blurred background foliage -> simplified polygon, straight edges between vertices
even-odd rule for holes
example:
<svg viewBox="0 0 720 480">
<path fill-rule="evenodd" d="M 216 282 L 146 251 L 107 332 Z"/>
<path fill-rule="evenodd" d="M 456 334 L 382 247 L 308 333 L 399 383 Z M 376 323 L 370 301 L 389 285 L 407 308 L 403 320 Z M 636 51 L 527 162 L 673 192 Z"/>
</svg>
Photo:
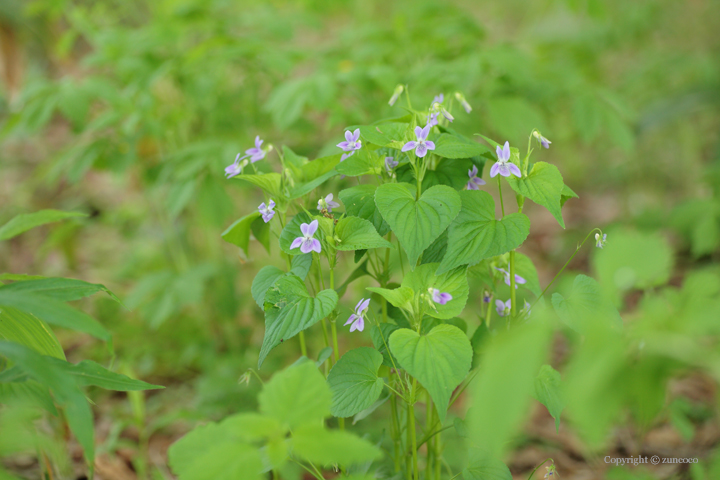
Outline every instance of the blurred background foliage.
<svg viewBox="0 0 720 480">
<path fill-rule="evenodd" d="M 221 0 L 5 0 L 0 3 L 0 205 L 0 224 L 17 214 L 49 208 L 87 212 L 87 219 L 46 227 L 0 245 L 0 271 L 73 277 L 106 284 L 124 300 L 124 307 L 101 297 L 82 304 L 114 334 L 116 353 L 127 371 L 172 388 L 148 396 L 146 404 L 101 404 L 108 452 L 129 441 L 120 434 L 127 425 L 140 425 L 131 444 L 183 419 L 218 418 L 254 404 L 255 390 L 237 384 L 238 375 L 255 362 L 263 317 L 249 295 L 251 279 L 268 257 L 254 241 L 248 256 L 220 239 L 221 231 L 262 201 L 255 189 L 223 178 L 223 168 L 258 135 L 278 148 L 283 144 L 312 159 L 333 152 L 344 127 L 404 113 L 400 105 L 386 105 L 396 83 L 408 84 L 413 102 L 429 104 L 435 94 L 462 91 L 474 109 L 470 115 L 459 115 L 452 128 L 468 135 L 477 131 L 524 148 L 528 133 L 535 127 L 554 142 L 548 155 L 580 198 L 567 203 L 565 233 L 546 212 L 528 207 L 534 225 L 524 250 L 536 263 L 544 286 L 591 227 L 614 224 L 628 232 L 623 239 L 660 230 L 673 251 L 658 254 L 676 267 L 656 284 L 629 283 L 622 291 L 680 282 L 687 270 L 714 266 L 720 244 L 720 20 L 716 1 L 622 0 L 569 0 L 482 2 L 277 0 L 260 2 Z M 107 360 L 105 349 L 76 334 L 59 335 L 67 354 Z M 591 267 L 584 252 L 570 266 L 619 281 L 616 272 Z M 632 295 L 617 299 L 622 311 L 636 308 Z M 621 265 L 636 254 L 615 252 Z M 284 361 L 270 358 L 269 373 Z M 280 164 L 273 155 L 261 168 Z"/>
</svg>

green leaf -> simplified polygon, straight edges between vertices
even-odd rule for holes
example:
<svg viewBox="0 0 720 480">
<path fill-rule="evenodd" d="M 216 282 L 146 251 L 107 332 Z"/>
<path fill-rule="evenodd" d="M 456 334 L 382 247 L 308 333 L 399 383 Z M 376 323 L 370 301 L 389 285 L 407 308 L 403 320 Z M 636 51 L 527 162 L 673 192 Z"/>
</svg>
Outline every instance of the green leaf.
<svg viewBox="0 0 720 480">
<path fill-rule="evenodd" d="M 459 213 L 461 205 L 460 197 L 456 191 L 450 187 L 438 185 L 427 190 L 416 201 L 416 190 L 410 184 L 383 184 L 376 191 L 375 198 L 376 204 L 384 219 L 390 226 L 407 253 L 412 269 L 416 265 L 419 257 L 448 226 Z"/>
<path fill-rule="evenodd" d="M 44 296 L 23 292 L 7 292 L 0 288 L 0 307 L 6 307 L 10 306 L 33 315 L 49 324 L 89 334 L 104 341 L 110 340 L 111 335 L 103 326 L 94 319 L 62 302 Z"/>
<path fill-rule="evenodd" d="M 325 429 L 320 425 L 305 425 L 293 431 L 292 442 L 294 453 L 307 461 L 322 465 L 328 465 L 337 464 L 345 466 L 378 459 L 382 456 L 382 452 L 375 446 L 368 441 L 360 438 L 348 432 L 335 430 L 330 431 Z"/>
<path fill-rule="evenodd" d="M 260 308 L 264 308 L 264 301 L 267 290 L 274 285 L 275 282 L 281 277 L 287 273 L 274 266 L 269 265 L 264 267 L 258 272 L 253 281 L 251 288 L 251 295 Z"/>
<path fill-rule="evenodd" d="M 65 356 L 64 352 L 55 335 L 46 323 L 32 315 L 12 307 L 6 306 L 0 307 L 0 340 L 6 340 L 18 343 L 30 348 L 39 353 L 65 360 Z"/>
<path fill-rule="evenodd" d="M 299 169 L 300 177 L 291 191 L 289 198 L 294 199 L 302 197 L 338 174 L 335 168 L 339 163 L 342 154 L 336 154 L 316 159 L 304 165 Z"/>
<path fill-rule="evenodd" d="M 453 298 L 443 306 L 435 302 L 435 309 L 429 308 L 424 313 L 429 316 L 442 319 L 449 319 L 462 313 L 468 298 L 469 292 L 467 277 L 467 267 L 461 266 L 440 275 L 434 274 L 440 264 L 434 263 L 420 265 L 413 271 L 408 273 L 402 280 L 401 287 L 411 288 L 416 294 L 424 294 L 429 295 L 428 289 L 437 289 L 442 292 L 451 294 Z"/>
<path fill-rule="evenodd" d="M 103 285 L 90 283 L 80 280 L 66 278 L 52 277 L 39 279 L 29 279 L 0 287 L 0 291 L 11 292 L 28 292 L 37 294 L 63 301 L 72 301 L 87 297 L 101 291 L 105 292 L 118 303 L 122 302 L 108 289 Z"/>
<path fill-rule="evenodd" d="M 446 272 L 460 265 L 468 264 L 473 265 L 486 258 L 503 254 L 520 246 L 524 241 L 529 233 L 530 222 L 526 215 L 519 213 L 508 214 L 500 221 L 495 220 L 495 204 L 491 195 L 483 191 L 462 191 L 460 195 L 462 202 L 462 210 L 449 227 L 447 251 L 438 269 L 438 273 Z"/>
<path fill-rule="evenodd" d="M 287 146 L 283 145 L 283 158 L 286 163 L 298 168 L 299 168 L 308 163 L 308 158 L 297 154 Z"/>
<path fill-rule="evenodd" d="M 466 138 L 450 134 L 444 133 L 434 139 L 436 148 L 431 152 L 440 157 L 455 159 L 460 159 L 474 157 L 480 155 L 489 150 L 485 146 Z"/>
<path fill-rule="evenodd" d="M 409 127 L 409 123 L 384 123 L 379 125 L 359 126 L 360 132 L 363 139 L 369 143 L 382 147 L 401 148 Z M 355 130 L 351 126 L 348 130 Z"/>
<path fill-rule="evenodd" d="M 513 477 L 508 467 L 500 460 L 496 458 L 483 449 L 471 448 L 469 458 L 470 456 L 469 465 L 462 472 L 463 480 L 512 480 Z"/>
<path fill-rule="evenodd" d="M 297 427 L 308 424 L 319 425 L 325 417 L 329 416 L 332 397 L 332 393 L 323 376 L 316 368 L 314 362 L 306 362 L 297 366 L 288 368 L 275 374 L 263 388 L 258 398 L 260 413 L 275 418 L 282 424 L 293 430 Z"/>
<path fill-rule="evenodd" d="M 53 399 L 47 386 L 41 384 L 33 380 L 19 382 L 17 383 L 5 383 L 0 379 L 0 404 L 6 406 L 16 406 L 24 408 L 33 407 L 43 409 L 52 415 L 57 417 L 59 415 Z M 25 378 L 28 376 L 17 367 L 12 368 Z"/>
<path fill-rule="evenodd" d="M 622 327 L 622 320 L 616 308 L 605 296 L 597 282 L 593 278 L 583 275 L 576 275 L 571 292 L 566 298 L 559 293 L 554 293 L 552 297 L 552 304 L 557 314 L 564 323 L 574 330 L 582 334 L 586 332 L 590 322 L 597 320 L 603 321 L 606 325 L 618 328 Z"/>
<path fill-rule="evenodd" d="M 335 227 L 336 245 L 337 250 L 346 251 L 380 248 L 393 248 L 393 244 L 381 237 L 369 221 L 358 217 L 351 216 L 340 219 Z"/>
<path fill-rule="evenodd" d="M 238 430 L 227 428 L 224 424 L 234 417 L 230 417 L 220 424 L 212 423 L 196 428 L 168 448 L 169 464 L 180 480 L 234 480 L 239 478 L 251 480 L 260 480 L 263 466 L 260 454 L 257 448 L 247 443 Z"/>
<path fill-rule="evenodd" d="M 408 311 L 413 311 L 409 302 L 413 299 L 414 293 L 412 289 L 405 287 L 401 287 L 394 289 L 388 289 L 377 287 L 368 287 L 367 290 L 379 294 L 389 302 L 396 307 L 404 309 Z"/>
<path fill-rule="evenodd" d="M 621 293 L 632 288 L 644 289 L 664 284 L 669 280 L 673 264 L 673 251 L 665 238 L 660 233 L 643 233 L 630 230 L 613 231 L 608 236 L 607 245 L 602 249 L 596 249 L 592 261 L 600 283 L 607 293 L 613 296 L 617 305 L 620 301 Z"/>
<path fill-rule="evenodd" d="M 563 185 L 563 189 L 561 193 L 561 207 L 571 198 L 579 198 L 577 194 L 569 187 L 567 185 Z"/>
<path fill-rule="evenodd" d="M 84 360 L 77 364 L 73 364 L 62 360 L 56 359 L 51 357 L 47 359 L 51 364 L 57 367 L 74 378 L 78 386 L 97 386 L 108 390 L 121 391 L 136 391 L 156 389 L 162 389 L 164 387 L 147 383 L 143 381 L 133 379 L 121 374 L 110 371 L 95 362 L 88 360 Z"/>
<path fill-rule="evenodd" d="M 255 238 L 265 249 L 270 255 L 271 251 L 271 232 L 270 223 L 266 223 L 261 216 L 253 221 L 250 226 L 252 234 Z"/>
<path fill-rule="evenodd" d="M 445 255 L 447 250 L 448 238 L 448 230 L 445 230 L 423 253 L 421 260 L 421 264 L 436 263 L 440 263 Z"/>
<path fill-rule="evenodd" d="M 350 417 L 369 407 L 380 397 L 384 384 L 383 379 L 378 377 L 378 371 L 383 361 L 383 357 L 377 350 L 367 347 L 362 347 L 348 351 L 343 355 L 333 367 L 330 372 L 327 379 L 333 394 L 331 409 L 332 414 L 337 417 Z"/>
<path fill-rule="evenodd" d="M 239 247 L 244 251 L 245 255 L 249 255 L 249 243 L 251 230 L 251 226 L 256 219 L 261 218 L 261 214 L 257 210 L 236 221 L 225 230 L 221 235 L 224 240 Z"/>
<path fill-rule="evenodd" d="M 508 182 L 515 192 L 524 196 L 536 203 L 545 207 L 557 220 L 562 228 L 566 228 L 562 217 L 561 204 L 561 195 L 565 187 L 562 176 L 556 166 L 543 162 L 539 162 L 534 164 L 532 169 L 528 175 L 520 178 L 514 176 L 508 177 Z"/>
<path fill-rule="evenodd" d="M 380 175 L 384 167 L 384 158 L 373 151 L 366 149 L 362 149 L 338 164 L 334 169 L 340 174 L 353 177 L 365 175 Z"/>
<path fill-rule="evenodd" d="M 67 218 L 76 217 L 86 217 L 86 214 L 77 212 L 67 212 L 56 210 L 43 210 L 29 214 L 20 214 L 13 218 L 0 228 L 0 241 L 7 240 L 23 233 L 33 228 L 38 226 L 63 220 Z"/>
<path fill-rule="evenodd" d="M 549 365 L 545 364 L 540 369 L 535 379 L 534 398 L 544 405 L 555 420 L 556 430 L 559 433 L 560 416 L 565 404 L 561 390 L 561 377 L 559 373 Z"/>
<path fill-rule="evenodd" d="M 531 259 L 522 253 L 516 252 L 515 255 L 515 273 L 525 279 L 526 283 L 519 286 L 527 289 L 532 292 L 535 296 L 539 297 L 542 291 L 540 287 L 538 273 Z"/>
<path fill-rule="evenodd" d="M 390 349 L 399 362 L 401 367 L 417 379 L 420 383 L 429 393 L 435 404 L 441 422 L 444 422 L 450 398 L 453 391 L 464 379 L 469 371 L 472 359 L 472 350 L 469 340 L 461 330 L 454 326 L 445 324 L 437 326 L 427 334 L 422 336 L 410 329 L 398 329 L 390 335 Z"/>
<path fill-rule="evenodd" d="M 281 201 L 285 198 L 282 192 L 281 185 L 281 175 L 277 173 L 270 173 L 251 175 L 242 174 L 235 177 L 234 178 L 245 181 L 259 187 L 267 193 L 274 200 L 279 203 Z"/>
<path fill-rule="evenodd" d="M 53 391 L 56 400 L 64 409 L 65 417 L 72 431 L 83 449 L 86 459 L 92 464 L 94 460 L 94 432 L 92 412 L 84 396 L 72 378 L 47 360 L 53 357 L 44 357 L 29 348 L 19 344 L 0 340 L 0 354 L 8 358 L 26 372 L 35 380 L 48 387 Z"/>
<path fill-rule="evenodd" d="M 377 232 L 382 236 L 386 235 L 390 230 L 389 225 L 385 222 L 375 204 L 375 194 L 377 187 L 373 185 L 366 184 L 362 184 L 340 191 L 339 196 L 345 207 L 348 215 L 362 218 L 371 222 L 374 226 Z"/>
<path fill-rule="evenodd" d="M 463 190 L 466 186 L 469 180 L 468 171 L 472 169 L 474 162 L 469 159 L 446 159 L 439 162 L 435 170 L 428 170 L 425 174 L 422 185 L 424 191 L 436 185 L 446 185 L 458 190 Z M 407 177 L 412 178 L 412 170 L 407 170 Z M 405 181 L 405 176 L 398 181 Z"/>
<path fill-rule="evenodd" d="M 531 394 L 534 389 L 534 379 L 547 354 L 550 340 L 550 332 L 539 322 L 521 326 L 499 334 L 485 343 L 490 343 L 484 350 L 477 377 L 470 386 L 472 397 L 472 406 L 468 417 L 470 440 L 479 446 L 487 449 L 492 456 L 501 457 L 510 446 L 508 441 L 522 424 L 529 411 Z"/>
<path fill-rule="evenodd" d="M 266 329 L 257 367 L 260 367 L 270 350 L 282 342 L 294 336 L 327 316 L 336 307 L 338 300 L 338 295 L 334 290 L 328 289 L 319 292 L 314 299 L 308 292 L 302 279 L 293 275 L 280 277 L 275 283 L 265 294 L 265 319 Z"/>
</svg>

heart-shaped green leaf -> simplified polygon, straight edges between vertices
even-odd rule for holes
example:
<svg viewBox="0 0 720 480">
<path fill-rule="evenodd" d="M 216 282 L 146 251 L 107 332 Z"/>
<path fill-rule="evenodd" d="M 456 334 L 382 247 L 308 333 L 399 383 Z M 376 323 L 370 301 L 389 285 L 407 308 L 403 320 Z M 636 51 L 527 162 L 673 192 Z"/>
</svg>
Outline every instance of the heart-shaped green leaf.
<svg viewBox="0 0 720 480">
<path fill-rule="evenodd" d="M 449 227 L 447 251 L 438 269 L 438 273 L 446 272 L 460 265 L 468 264 L 473 265 L 486 258 L 503 254 L 520 246 L 529 233 L 529 219 L 525 214 L 515 213 L 505 216 L 501 221 L 495 220 L 495 204 L 493 198 L 485 191 L 462 191 L 460 195 L 462 202 L 462 210 Z"/>
<path fill-rule="evenodd" d="M 376 125 L 359 126 L 360 132 L 363 139 L 369 143 L 383 147 L 389 147 L 393 145 L 395 141 L 403 141 L 410 124 L 404 123 L 385 123 Z M 354 128 L 350 126 L 349 130 L 354 130 Z"/>
<path fill-rule="evenodd" d="M 420 335 L 411 329 L 398 329 L 390 335 L 390 348 L 402 368 L 415 377 L 429 393 L 435 404 L 441 422 L 444 422 L 451 394 L 456 387 L 463 381 L 470 369 L 472 358 L 472 348 L 466 335 L 455 326 L 445 324 L 434 327 L 427 335 Z"/>
<path fill-rule="evenodd" d="M 348 215 L 362 218 L 370 221 L 381 236 L 386 235 L 390 230 L 389 225 L 383 220 L 382 216 L 376 206 L 374 197 L 377 186 L 368 184 L 362 184 L 340 191 L 339 196 L 345 207 Z"/>
<path fill-rule="evenodd" d="M 362 347 L 346 352 L 333 367 L 328 376 L 327 380 L 333 394 L 331 409 L 332 414 L 337 417 L 350 417 L 369 407 L 378 399 L 382 391 L 384 383 L 383 379 L 378 377 L 378 370 L 382 364 L 384 358 L 377 350 L 367 347 Z"/>
<path fill-rule="evenodd" d="M 270 173 L 251 175 L 239 175 L 233 178 L 235 178 L 248 182 L 259 187 L 271 196 L 277 202 L 284 198 L 281 189 L 281 174 L 272 172 L 274 173 Z"/>
<path fill-rule="evenodd" d="M 414 187 L 408 184 L 385 184 L 377 188 L 375 195 L 375 200 L 377 207 L 385 220 L 390 226 L 408 255 L 411 267 L 414 268 L 420 255 L 448 226 L 459 213 L 461 205 L 460 195 L 454 189 L 439 184 L 427 190 L 421 195 L 420 199 L 416 199 L 416 191 Z"/>
<path fill-rule="evenodd" d="M 530 199 L 534 202 L 545 207 L 557 220 L 562 227 L 565 228 L 561 210 L 561 196 L 565 187 L 562 176 L 557 167 L 551 164 L 544 162 L 537 162 L 533 167 L 529 174 L 520 178 L 512 176 L 508 178 L 508 182 L 514 191 Z"/>
<path fill-rule="evenodd" d="M 458 158 L 468 158 L 477 156 L 485 152 L 489 151 L 487 147 L 471 140 L 466 138 L 446 133 L 443 133 L 434 139 L 436 148 L 432 153 L 441 157 L 457 159 Z"/>
<path fill-rule="evenodd" d="M 334 290 L 329 289 L 319 292 L 315 298 L 309 294 L 303 281 L 298 276 L 288 275 L 278 279 L 272 287 L 265 293 L 265 317 L 266 329 L 259 357 L 258 368 L 261 366 L 269 351 L 281 342 L 290 338 L 309 327 L 328 315 L 337 306 L 338 296 Z"/>
<path fill-rule="evenodd" d="M 414 271 L 408 273 L 403 279 L 401 288 L 407 287 L 418 293 L 429 294 L 428 289 L 437 289 L 444 293 L 449 293 L 453 298 L 444 305 L 434 303 L 435 309 L 431 308 L 424 311 L 427 315 L 442 319 L 448 319 L 460 315 L 467 301 L 469 290 L 467 279 L 467 267 L 461 266 L 440 275 L 435 274 L 439 263 L 419 265 Z"/>
<path fill-rule="evenodd" d="M 256 211 L 247 215 L 236 221 L 225 230 L 221 235 L 224 240 L 239 247 L 244 251 L 245 255 L 248 255 L 249 243 L 252 223 L 262 215 Z"/>
<path fill-rule="evenodd" d="M 554 369 L 549 365 L 546 364 L 541 367 L 535 380 L 534 398 L 544 405 L 555 420 L 556 431 L 559 431 L 560 419 L 560 415 L 565 405 L 565 402 L 562 395 L 561 384 L 561 376 L 559 372 Z"/>
<path fill-rule="evenodd" d="M 346 251 L 379 248 L 392 248 L 393 244 L 381 237 L 369 221 L 358 217 L 351 216 L 340 219 L 335 227 L 336 246 L 337 250 Z"/>
</svg>

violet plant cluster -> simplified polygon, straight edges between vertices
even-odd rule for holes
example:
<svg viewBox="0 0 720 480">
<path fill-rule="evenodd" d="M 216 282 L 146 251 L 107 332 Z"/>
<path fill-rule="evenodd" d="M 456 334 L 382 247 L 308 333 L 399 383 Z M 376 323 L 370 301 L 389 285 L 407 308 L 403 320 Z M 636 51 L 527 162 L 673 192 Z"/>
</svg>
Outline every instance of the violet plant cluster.
<svg viewBox="0 0 720 480">
<path fill-rule="evenodd" d="M 479 140 L 460 135 L 452 127 L 458 107 L 468 115 L 474 110 L 461 92 L 436 95 L 425 109 L 414 109 L 406 86 L 397 86 L 388 104 L 395 105 L 404 95 L 407 114 L 345 129 L 337 153 L 310 161 L 286 147 L 275 149 L 256 136 L 255 144 L 225 169 L 225 175 L 261 188 L 266 199 L 250 214 L 237 221 L 222 236 L 248 254 L 251 237 L 284 263 L 284 270 L 272 264 L 261 268 L 252 284 L 252 295 L 265 314 L 265 331 L 258 362 L 259 370 L 277 347 L 306 359 L 319 357 L 317 364 L 332 393 L 330 411 L 342 436 L 353 430 L 344 420 L 366 418 L 388 399 L 391 421 L 383 447 L 387 454 L 364 457 L 359 442 L 345 458 L 331 462 L 343 476 L 359 462 L 372 462 L 406 479 L 451 478 L 443 470 L 443 431 L 452 426 L 448 411 L 472 380 L 479 339 L 497 330 L 518 328 L 533 321 L 536 303 L 545 308 L 544 295 L 553 282 L 540 291 L 538 274 L 529 257 L 519 251 L 529 235 L 530 220 L 522 209 L 529 200 L 547 209 L 564 229 L 561 206 L 576 195 L 564 182 L 556 166 L 543 160 L 531 161 L 534 141 L 545 150 L 553 143 L 535 129 L 530 133 L 524 156 L 507 141 L 500 143 L 478 133 Z M 280 448 L 267 462 L 275 473 L 289 460 L 299 464 L 317 478 L 325 478 L 321 463 L 297 450 Z M 517 211 L 508 213 L 502 187 L 514 191 Z M 595 247 L 603 248 L 607 235 L 595 228 L 573 254 L 595 233 Z M 417 404 L 425 405 L 425 414 L 418 415 Z M 270 162 L 269 152 L 277 152 L 277 161 Z"/>
</svg>

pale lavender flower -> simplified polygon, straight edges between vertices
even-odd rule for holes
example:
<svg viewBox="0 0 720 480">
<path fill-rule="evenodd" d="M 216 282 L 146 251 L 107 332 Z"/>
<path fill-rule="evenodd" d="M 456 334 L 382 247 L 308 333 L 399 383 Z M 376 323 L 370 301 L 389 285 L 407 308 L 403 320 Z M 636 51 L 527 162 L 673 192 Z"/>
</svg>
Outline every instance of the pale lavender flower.
<svg viewBox="0 0 720 480">
<path fill-rule="evenodd" d="M 394 157 L 385 157 L 385 167 L 388 174 L 389 175 L 391 175 L 393 170 L 398 166 L 399 162 L 400 161 L 394 160 Z"/>
<path fill-rule="evenodd" d="M 547 139 L 547 138 L 543 136 L 536 130 L 533 131 L 533 136 L 537 139 L 544 148 L 549 149 L 549 146 L 552 142 Z"/>
<path fill-rule="evenodd" d="M 319 199 L 317 208 L 320 212 L 324 209 L 328 211 L 328 212 L 332 212 L 332 208 L 337 208 L 341 205 L 333 200 L 333 194 L 331 193 L 324 198 Z"/>
<path fill-rule="evenodd" d="M 442 93 L 436 96 L 435 96 L 431 105 L 430 112 L 433 113 L 441 113 L 448 121 L 453 122 L 455 118 L 447 111 L 443 105 L 444 100 L 444 96 Z"/>
<path fill-rule="evenodd" d="M 490 303 L 491 299 L 491 294 L 486 289 L 483 293 L 483 302 L 486 303 Z"/>
<path fill-rule="evenodd" d="M 438 119 L 437 121 L 438 113 L 436 112 L 434 113 L 429 113 L 427 119 L 427 124 L 425 125 L 432 127 L 436 125 L 438 125 Z"/>
<path fill-rule="evenodd" d="M 459 92 L 455 92 L 454 96 L 458 101 L 466 112 L 467 113 L 469 114 L 472 110 L 472 108 L 467 101 L 463 95 Z"/>
<path fill-rule="evenodd" d="M 367 312 L 370 301 L 370 298 L 366 299 L 361 299 L 356 306 L 353 315 L 352 313 L 348 320 L 344 325 L 347 326 L 351 323 L 350 332 L 356 331 L 354 330 L 363 331 L 364 328 L 365 315 Z"/>
<path fill-rule="evenodd" d="M 473 165 L 472 169 L 468 171 L 469 180 L 466 186 L 467 190 L 479 190 L 479 187 L 487 183 L 482 179 L 477 176 L 479 172 L 477 166 Z"/>
<path fill-rule="evenodd" d="M 422 158 L 426 155 L 428 150 L 434 150 L 435 146 L 434 142 L 427 140 L 428 135 L 431 127 L 429 125 L 423 128 L 416 126 L 414 132 L 418 141 L 409 141 L 400 149 L 404 152 L 414 149 L 417 156 Z"/>
<path fill-rule="evenodd" d="M 238 153 L 234 162 L 234 163 L 225 168 L 225 174 L 228 179 L 242 173 L 243 168 L 249 163 L 246 159 L 247 155 L 242 157 L 240 153 Z"/>
<path fill-rule="evenodd" d="M 436 104 L 442 104 L 444 101 L 444 95 L 443 93 L 439 93 L 441 94 L 435 96 L 432 101 L 431 106 L 433 106 Z"/>
<path fill-rule="evenodd" d="M 315 239 L 314 235 L 318 228 L 318 220 L 314 220 L 309 224 L 303 223 L 299 226 L 303 236 L 295 238 L 290 247 L 291 250 L 300 247 L 301 253 L 308 253 L 312 251 L 319 253 L 321 252 L 321 245 L 319 240 Z"/>
<path fill-rule="evenodd" d="M 403 92 L 404 90 L 404 86 L 402 85 L 397 85 L 393 93 L 393 94 L 388 103 L 392 107 L 396 102 L 399 97 Z"/>
<path fill-rule="evenodd" d="M 276 212 L 273 209 L 276 204 L 271 198 L 267 206 L 264 202 L 259 205 L 258 210 L 262 215 L 262 218 L 265 223 L 268 223 L 272 219 Z"/>
<path fill-rule="evenodd" d="M 509 315 L 511 311 L 511 299 L 509 299 L 505 302 L 502 302 L 500 299 L 496 300 L 496 310 L 499 316 L 503 317 Z"/>
<path fill-rule="evenodd" d="M 601 248 L 605 247 L 607 234 L 603 234 L 601 238 L 599 233 L 595 233 L 596 246 L 597 248 Z"/>
<path fill-rule="evenodd" d="M 255 147 L 247 150 L 245 152 L 247 156 L 250 156 L 250 161 L 253 163 L 263 159 L 266 155 L 266 150 L 261 148 L 263 141 L 256 135 L 255 143 Z"/>
<path fill-rule="evenodd" d="M 448 293 L 444 292 L 440 292 L 440 290 L 436 289 L 431 289 L 432 299 L 435 302 L 441 305 L 445 305 L 446 304 L 453 299 L 452 295 Z"/>
<path fill-rule="evenodd" d="M 510 286 L 511 284 L 510 278 L 510 273 L 506 270 L 502 268 L 493 267 L 497 270 L 503 274 L 506 285 Z M 518 289 L 517 285 L 520 284 L 524 284 L 527 282 L 524 278 L 517 274 L 515 274 L 515 284 L 516 282 L 515 288 Z"/>
<path fill-rule="evenodd" d="M 490 174 L 491 177 L 495 177 L 499 173 L 501 176 L 508 177 L 512 174 L 520 178 L 522 175 L 518 167 L 514 164 L 509 162 L 511 153 L 510 152 L 509 142 L 506 141 L 502 148 L 498 145 L 496 149 L 498 160 L 491 169 Z"/>
<path fill-rule="evenodd" d="M 345 131 L 345 141 L 339 143 L 337 146 L 347 153 L 342 156 L 341 161 L 342 161 L 352 155 L 358 150 L 362 147 L 362 142 L 359 138 L 360 136 L 360 132 L 358 128 L 353 132 Z M 347 152 L 351 152 L 348 155 Z"/>
</svg>

